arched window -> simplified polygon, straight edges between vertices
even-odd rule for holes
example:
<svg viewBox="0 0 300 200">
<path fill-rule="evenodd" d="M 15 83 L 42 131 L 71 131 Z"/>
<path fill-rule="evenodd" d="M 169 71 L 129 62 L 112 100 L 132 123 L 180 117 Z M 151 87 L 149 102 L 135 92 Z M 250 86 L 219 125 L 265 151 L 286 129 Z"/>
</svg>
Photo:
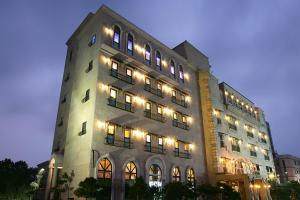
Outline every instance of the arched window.
<svg viewBox="0 0 300 200">
<path fill-rule="evenodd" d="M 112 166 L 110 161 L 106 158 L 102 159 L 101 159 L 98 165 L 98 173 L 97 177 L 100 179 L 111 179 L 112 177 Z"/>
<path fill-rule="evenodd" d="M 172 171 L 172 181 L 176 182 L 180 182 L 180 180 L 181 180 L 179 167 L 174 167 Z"/>
<path fill-rule="evenodd" d="M 161 71 L 161 55 L 159 51 L 156 51 L 156 69 Z"/>
<path fill-rule="evenodd" d="M 134 42 L 133 41 L 133 36 L 129 33 L 127 37 L 127 52 L 129 55 L 133 55 Z"/>
<path fill-rule="evenodd" d="M 176 78 L 175 73 L 175 64 L 173 60 L 171 60 L 170 63 L 170 72 L 173 78 Z"/>
<path fill-rule="evenodd" d="M 137 176 L 137 169 L 135 164 L 133 163 L 135 162 L 130 161 L 132 162 L 128 162 L 125 169 L 125 178 L 126 182 L 128 180 L 135 180 Z"/>
<path fill-rule="evenodd" d="M 154 164 L 150 166 L 149 173 L 149 184 L 150 188 L 152 186 L 160 187 L 162 186 L 162 182 L 161 177 L 162 175 L 160 167 L 156 164 Z"/>
<path fill-rule="evenodd" d="M 184 82 L 184 77 L 183 68 L 180 64 L 179 69 L 179 78 L 182 83 Z"/>
<path fill-rule="evenodd" d="M 120 36 L 121 32 L 119 27 L 117 26 L 114 27 L 113 42 L 113 46 L 117 48 L 120 48 Z"/>
<path fill-rule="evenodd" d="M 151 63 L 151 49 L 149 45 L 147 44 L 145 47 L 145 59 L 146 63 L 150 65 Z"/>
<path fill-rule="evenodd" d="M 195 176 L 193 168 L 189 168 L 188 170 L 187 168 L 187 175 L 186 173 L 187 178 L 187 182 L 192 184 L 193 186 L 195 183 Z"/>
</svg>

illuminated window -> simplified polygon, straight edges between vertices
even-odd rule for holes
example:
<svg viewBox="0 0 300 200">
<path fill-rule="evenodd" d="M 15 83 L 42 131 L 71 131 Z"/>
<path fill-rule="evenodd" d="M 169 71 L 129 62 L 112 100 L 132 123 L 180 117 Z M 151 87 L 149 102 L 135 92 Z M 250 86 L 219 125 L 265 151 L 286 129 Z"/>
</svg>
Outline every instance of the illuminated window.
<svg viewBox="0 0 300 200">
<path fill-rule="evenodd" d="M 146 110 L 151 111 L 151 105 L 148 101 L 146 104 Z"/>
<path fill-rule="evenodd" d="M 175 141 L 175 146 L 174 144 L 175 150 L 174 149 L 175 156 L 179 156 L 179 142 L 177 141 Z"/>
<path fill-rule="evenodd" d="M 131 180 L 135 180 L 137 176 L 137 169 L 135 164 L 133 163 L 135 162 L 128 162 L 125 169 L 125 179 L 126 181 Z"/>
<path fill-rule="evenodd" d="M 112 177 L 112 166 L 110 161 L 106 158 L 102 159 L 101 159 L 98 165 L 98 171 L 97 178 L 100 179 L 111 179 Z"/>
<path fill-rule="evenodd" d="M 114 61 L 112 61 L 112 67 L 111 65 L 112 70 L 113 70 L 117 71 L 118 69 L 118 63 Z"/>
<path fill-rule="evenodd" d="M 162 137 L 158 137 L 158 153 L 162 153 L 160 154 L 164 153 L 163 144 L 163 138 Z"/>
<path fill-rule="evenodd" d="M 127 39 L 127 52 L 129 55 L 133 55 L 133 47 L 134 43 L 133 40 L 133 36 L 130 34 L 128 34 Z"/>
<path fill-rule="evenodd" d="M 132 101 L 132 97 L 131 96 L 126 94 L 125 97 L 125 101 L 126 103 L 130 103 L 131 105 Z"/>
<path fill-rule="evenodd" d="M 126 70 L 126 74 L 127 76 L 132 77 L 132 70 L 128 68 Z"/>
<path fill-rule="evenodd" d="M 110 123 L 107 127 L 107 133 L 110 134 L 115 134 L 115 125 L 111 124 Z"/>
<path fill-rule="evenodd" d="M 174 112 L 173 115 L 173 120 L 177 120 L 178 119 L 177 115 L 178 114 Z"/>
<path fill-rule="evenodd" d="M 174 90 L 172 90 L 172 97 L 175 97 L 176 99 L 176 91 Z"/>
<path fill-rule="evenodd" d="M 161 115 L 162 113 L 162 107 L 158 106 L 157 109 L 157 113 Z"/>
<path fill-rule="evenodd" d="M 157 89 L 161 91 L 162 90 L 162 86 L 159 82 L 157 85 Z"/>
<path fill-rule="evenodd" d="M 130 148 L 128 147 L 130 147 L 131 133 L 131 129 L 129 128 L 125 128 L 124 131 L 124 147 Z"/>
<path fill-rule="evenodd" d="M 150 187 L 154 186 L 156 187 L 160 187 L 162 186 L 162 182 L 161 178 L 162 174 L 160 167 L 156 164 L 154 164 L 150 166 L 149 173 L 149 185 Z"/>
<path fill-rule="evenodd" d="M 163 138 L 161 137 L 158 138 L 158 143 L 159 145 L 163 145 Z"/>
<path fill-rule="evenodd" d="M 91 36 L 93 37 L 91 37 L 88 45 L 91 46 L 96 43 L 96 35 L 95 34 Z"/>
<path fill-rule="evenodd" d="M 187 171 L 187 182 L 192 184 L 193 186 L 195 183 L 195 174 L 193 169 L 191 168 L 190 167 Z"/>
<path fill-rule="evenodd" d="M 175 74 L 175 65 L 173 60 L 171 60 L 170 65 L 170 71 L 174 79 L 176 77 Z"/>
<path fill-rule="evenodd" d="M 119 27 L 117 26 L 114 27 L 113 42 L 113 46 L 119 48 L 120 48 L 120 34 L 121 32 Z"/>
<path fill-rule="evenodd" d="M 151 50 L 149 45 L 146 45 L 145 48 L 145 60 L 147 64 L 151 64 Z"/>
<path fill-rule="evenodd" d="M 117 90 L 111 88 L 110 91 L 110 97 L 114 99 L 116 99 L 117 95 Z"/>
<path fill-rule="evenodd" d="M 184 123 L 188 122 L 186 120 L 186 116 L 182 116 L 182 122 Z"/>
<path fill-rule="evenodd" d="M 149 142 L 150 144 L 151 140 L 151 135 L 147 134 L 146 137 L 146 142 Z"/>
<path fill-rule="evenodd" d="M 151 83 L 150 79 L 147 77 L 145 79 L 145 83 L 146 85 L 150 85 Z"/>
<path fill-rule="evenodd" d="M 184 81 L 184 77 L 183 68 L 180 64 L 179 69 L 179 77 L 181 82 L 183 83 Z"/>
<path fill-rule="evenodd" d="M 156 69 L 161 71 L 161 55 L 159 51 L 156 51 Z"/>
<path fill-rule="evenodd" d="M 172 181 L 176 182 L 180 182 L 180 180 L 181 180 L 179 167 L 174 167 L 172 171 Z"/>
</svg>

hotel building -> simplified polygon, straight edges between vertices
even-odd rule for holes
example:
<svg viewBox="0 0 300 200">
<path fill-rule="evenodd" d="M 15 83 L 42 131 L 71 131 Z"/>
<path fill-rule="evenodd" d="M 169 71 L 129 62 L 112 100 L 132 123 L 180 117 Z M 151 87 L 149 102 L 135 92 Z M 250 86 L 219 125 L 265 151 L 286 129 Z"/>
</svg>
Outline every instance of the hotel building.
<svg viewBox="0 0 300 200">
<path fill-rule="evenodd" d="M 262 183 L 273 170 L 274 166 L 269 143 L 263 112 L 250 101 L 225 83 L 220 84 L 210 73 L 210 65 L 206 56 L 186 41 L 171 49 L 154 38 L 107 7 L 103 6 L 95 13 L 89 13 L 67 42 L 68 47 L 62 84 L 52 152 L 49 169 L 46 199 L 51 199 L 52 195 L 49 189 L 56 185 L 57 179 L 63 172 L 74 173 L 73 187 L 78 188 L 78 183 L 88 177 L 107 180 L 112 184 L 104 190 L 113 199 L 125 199 L 126 193 L 125 184 L 140 176 L 151 186 L 162 186 L 169 182 L 178 181 L 201 184 L 207 182 L 214 184 L 219 181 L 229 182 L 243 192 L 243 199 L 250 198 L 246 193 L 250 191 L 250 186 L 267 186 Z M 78 199 L 72 193 L 71 198 Z"/>
<path fill-rule="evenodd" d="M 205 141 L 207 162 L 208 167 L 208 176 L 210 182 L 225 182 L 239 189 L 243 199 L 271 199 L 268 188 L 270 187 L 266 180 L 275 178 L 275 170 L 271 147 L 269 131 L 263 112 L 260 108 L 256 107 L 254 103 L 230 86 L 224 82 L 219 83 L 217 78 L 206 72 L 202 72 L 200 76 L 201 99 L 203 112 Z"/>
<path fill-rule="evenodd" d="M 79 182 L 88 177 L 110 180 L 112 186 L 108 190 L 112 199 L 122 199 L 126 195 L 125 183 L 141 175 L 149 185 L 161 186 L 172 181 L 195 182 L 200 183 L 205 180 L 206 176 L 203 136 L 200 109 L 200 100 L 198 82 L 198 70 L 209 70 L 208 58 L 196 49 L 186 41 L 171 49 L 166 46 L 105 6 L 103 6 L 94 14 L 89 14 L 67 42 L 68 48 L 62 85 L 50 166 L 47 195 L 48 199 L 51 195 L 48 190 L 56 184 L 57 177 L 64 172 L 75 174 L 72 184 L 76 188 Z"/>
</svg>

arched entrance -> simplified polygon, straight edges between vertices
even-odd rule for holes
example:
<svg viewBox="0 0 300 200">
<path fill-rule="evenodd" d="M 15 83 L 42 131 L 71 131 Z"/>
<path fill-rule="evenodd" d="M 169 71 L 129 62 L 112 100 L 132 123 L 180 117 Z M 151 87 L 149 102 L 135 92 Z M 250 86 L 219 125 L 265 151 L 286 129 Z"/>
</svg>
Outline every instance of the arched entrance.
<svg viewBox="0 0 300 200">
<path fill-rule="evenodd" d="M 162 187 L 162 173 L 161 169 L 158 164 L 153 164 L 150 166 L 149 173 L 149 186 L 151 187 L 153 186 L 158 187 Z"/>
<path fill-rule="evenodd" d="M 97 194 L 97 200 L 107 200 L 111 199 L 111 194 L 112 176 L 112 165 L 109 159 L 108 158 L 104 158 L 99 161 L 98 166 L 97 173 L 97 177 L 100 183 L 101 189 Z"/>
</svg>

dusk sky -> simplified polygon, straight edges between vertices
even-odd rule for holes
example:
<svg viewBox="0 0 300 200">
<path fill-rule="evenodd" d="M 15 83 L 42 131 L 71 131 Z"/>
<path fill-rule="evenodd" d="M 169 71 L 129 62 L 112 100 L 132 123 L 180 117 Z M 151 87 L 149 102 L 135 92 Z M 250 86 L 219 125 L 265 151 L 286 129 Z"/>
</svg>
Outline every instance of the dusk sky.
<svg viewBox="0 0 300 200">
<path fill-rule="evenodd" d="M 209 57 L 213 74 L 239 91 L 264 110 L 267 119 L 270 123 L 275 147 L 279 153 L 287 153 L 300 156 L 300 140 L 299 121 L 300 105 L 300 0 L 294 0 L 194 0 L 163 0 L 142 1 L 120 0 L 101 1 L 97 0 L 51 0 L 47 1 L 39 0 L 0 0 L 0 59 L 1 63 L 0 84 L 1 95 L 0 104 L 0 123 L 1 127 L 0 152 L 0 160 L 8 157 L 14 160 L 24 160 L 33 166 L 50 158 L 50 154 L 53 138 L 66 50 L 65 42 L 89 12 L 94 12 L 104 3 L 115 11 L 171 48 L 185 40 L 187 40 Z"/>
</svg>

